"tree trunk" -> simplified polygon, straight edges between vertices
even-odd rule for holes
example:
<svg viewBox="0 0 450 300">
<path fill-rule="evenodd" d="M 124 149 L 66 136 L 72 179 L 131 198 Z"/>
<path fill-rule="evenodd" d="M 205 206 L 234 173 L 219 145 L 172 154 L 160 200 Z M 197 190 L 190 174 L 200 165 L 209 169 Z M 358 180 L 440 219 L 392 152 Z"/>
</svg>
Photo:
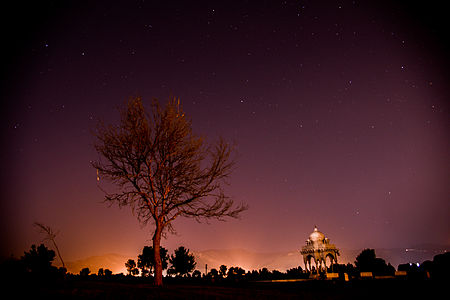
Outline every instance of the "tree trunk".
<svg viewBox="0 0 450 300">
<path fill-rule="evenodd" d="M 162 229 L 161 230 L 161 225 L 157 224 L 153 238 L 154 259 L 155 263 L 154 268 L 154 285 L 157 286 L 162 286 L 162 265 L 160 253 L 160 245 Z"/>
</svg>

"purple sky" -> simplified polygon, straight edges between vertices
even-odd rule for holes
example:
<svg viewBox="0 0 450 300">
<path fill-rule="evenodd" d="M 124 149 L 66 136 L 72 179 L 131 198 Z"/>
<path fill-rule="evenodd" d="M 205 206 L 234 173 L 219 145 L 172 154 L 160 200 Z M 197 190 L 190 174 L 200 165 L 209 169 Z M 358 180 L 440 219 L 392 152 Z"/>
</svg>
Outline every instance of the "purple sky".
<svg viewBox="0 0 450 300">
<path fill-rule="evenodd" d="M 142 228 L 129 209 L 108 208 L 102 201 L 104 194 L 97 188 L 96 173 L 89 162 L 97 158 L 91 133 L 98 119 L 116 123 L 119 118 L 117 110 L 130 96 L 141 95 L 146 102 L 156 97 L 164 102 L 171 95 L 180 97 L 185 111 L 192 119 L 194 131 L 213 140 L 220 135 L 237 145 L 238 164 L 227 189 L 237 202 L 246 202 L 250 207 L 239 220 L 201 224 L 181 218 L 174 223 L 178 233 L 161 242 L 169 250 L 182 245 L 194 250 L 236 248 L 270 252 L 300 249 L 316 224 L 339 248 L 390 247 L 409 247 L 424 243 L 450 244 L 449 157 L 449 84 L 448 35 L 443 28 L 443 7 L 393 4 L 389 1 L 370 5 L 361 1 L 254 1 L 219 4 L 214 1 L 98 1 L 74 1 L 63 5 L 45 1 L 11 8 L 11 17 L 3 26 L 7 42 L 2 71 L 2 183 L 2 255 L 19 254 L 42 239 L 31 224 L 36 220 L 60 231 L 57 241 L 67 260 L 110 252 L 134 255 L 151 242 L 151 227 Z"/>
</svg>

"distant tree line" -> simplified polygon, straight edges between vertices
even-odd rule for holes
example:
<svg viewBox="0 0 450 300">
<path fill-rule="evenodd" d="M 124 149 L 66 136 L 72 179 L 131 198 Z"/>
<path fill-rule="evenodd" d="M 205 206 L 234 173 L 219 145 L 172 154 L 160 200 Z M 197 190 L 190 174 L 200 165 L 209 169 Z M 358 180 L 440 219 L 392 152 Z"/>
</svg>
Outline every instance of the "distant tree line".
<svg viewBox="0 0 450 300">
<path fill-rule="evenodd" d="M 308 278 L 308 274 L 304 272 L 300 266 L 295 268 L 290 269 L 285 272 L 281 272 L 277 270 L 270 271 L 266 267 L 258 270 L 246 271 L 240 267 L 236 266 L 236 267 L 233 266 L 228 268 L 226 265 L 221 265 L 218 270 L 214 268 L 212 269 L 205 275 L 202 278 L 209 280 L 213 282 L 235 282 L 244 280 L 245 281 L 255 281 L 270 280 L 291 279 Z"/>
<path fill-rule="evenodd" d="M 11 256 L 0 264 L 1 275 L 5 281 L 28 279 L 37 282 L 60 280 L 64 279 L 97 280 L 147 280 L 153 278 L 154 271 L 153 250 L 152 246 L 145 246 L 137 259 L 137 263 L 131 258 L 125 264 L 128 274 L 113 274 L 111 270 L 102 268 L 92 274 L 89 268 L 84 268 L 77 274 L 71 274 L 63 267 L 58 268 L 52 265 L 55 258 L 55 251 L 48 249 L 44 244 L 38 246 L 32 245 L 29 251 L 25 251 L 23 256 L 18 259 Z M 300 266 L 290 269 L 285 272 L 263 268 L 258 270 L 246 271 L 238 266 L 231 266 L 221 265 L 218 269 L 212 268 L 205 274 L 195 269 L 196 263 L 194 255 L 186 247 L 180 246 L 169 256 L 167 249 L 160 247 L 160 252 L 163 269 L 167 271 L 166 281 L 181 280 L 224 283 L 230 282 L 293 279 L 303 279 L 310 278 L 310 273 L 304 270 Z M 371 272 L 375 276 L 393 276 L 396 271 L 394 267 L 382 259 L 377 257 L 373 249 L 365 249 L 356 257 L 355 264 L 335 264 L 329 267 L 327 272 L 339 273 L 342 279 L 345 272 L 351 278 L 358 278 L 361 272 Z M 416 280 L 430 279 L 435 280 L 448 280 L 450 271 L 450 251 L 433 257 L 432 261 L 428 260 L 422 263 L 408 263 L 398 265 L 398 271 L 406 271 L 406 278 Z M 319 278 L 325 274 L 313 271 Z"/>
</svg>

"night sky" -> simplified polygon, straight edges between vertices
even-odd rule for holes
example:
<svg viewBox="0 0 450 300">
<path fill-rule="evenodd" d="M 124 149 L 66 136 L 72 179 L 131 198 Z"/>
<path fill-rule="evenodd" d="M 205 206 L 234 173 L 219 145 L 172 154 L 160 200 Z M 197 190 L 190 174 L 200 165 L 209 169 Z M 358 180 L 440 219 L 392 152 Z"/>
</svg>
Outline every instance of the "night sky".
<svg viewBox="0 0 450 300">
<path fill-rule="evenodd" d="M 129 208 L 107 207 L 97 186 L 96 173 L 89 163 L 97 158 L 92 134 L 98 119 L 116 123 L 119 119 L 118 109 L 132 96 L 140 96 L 149 103 L 155 97 L 165 102 L 171 96 L 180 97 L 186 114 L 192 118 L 194 131 L 212 141 L 221 136 L 236 145 L 237 164 L 226 191 L 238 201 L 250 205 L 240 220 L 212 221 L 207 225 L 180 218 L 174 223 L 178 235 L 170 235 L 161 244 L 170 250 L 182 245 L 194 250 L 242 248 L 254 251 L 274 252 L 300 249 L 316 224 L 339 248 L 404 248 L 427 243 L 450 245 L 449 79 L 448 36 L 444 29 L 445 10 L 434 1 L 413 5 L 407 1 L 394 4 L 388 1 L 287 1 L 161 1 L 42 1 L 38 3 L 20 3 L 2 12 L 10 18 L 3 18 L 2 96 L 2 255 L 18 255 L 43 239 L 31 224 L 37 220 L 59 231 L 57 242 L 66 261 L 106 253 L 120 253 L 134 257 L 145 245 L 151 245 L 152 227 L 141 227 Z"/>
</svg>

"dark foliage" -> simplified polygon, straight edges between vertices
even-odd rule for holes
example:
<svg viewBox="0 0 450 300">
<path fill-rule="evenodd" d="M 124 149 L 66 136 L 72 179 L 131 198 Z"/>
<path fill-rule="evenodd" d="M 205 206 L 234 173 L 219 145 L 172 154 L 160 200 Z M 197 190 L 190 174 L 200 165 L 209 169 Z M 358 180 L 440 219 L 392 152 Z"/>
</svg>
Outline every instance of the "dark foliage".
<svg viewBox="0 0 450 300">
<path fill-rule="evenodd" d="M 221 265 L 219 268 L 219 275 L 223 278 L 225 278 L 227 274 L 227 266 L 225 265 Z"/>
<path fill-rule="evenodd" d="M 450 267 L 450 252 L 445 253 L 434 256 L 433 261 L 433 266 L 432 275 L 435 279 L 442 280 L 446 280 L 450 279 L 450 273 L 449 275 Z"/>
<path fill-rule="evenodd" d="M 245 270 L 240 267 L 230 267 L 227 273 L 227 279 L 229 280 L 236 281 L 241 280 L 243 279 L 245 274 Z"/>
<path fill-rule="evenodd" d="M 395 269 L 391 265 L 387 265 L 384 259 L 376 257 L 375 250 L 373 249 L 364 249 L 356 258 L 355 265 L 358 272 L 371 272 L 375 275 L 394 275 Z"/>
<path fill-rule="evenodd" d="M 298 278 L 302 278 L 303 275 L 303 271 L 301 267 L 299 266 L 296 268 L 292 268 L 287 270 L 286 272 L 286 276 L 289 278 L 294 279 Z"/>
<path fill-rule="evenodd" d="M 200 279 L 202 274 L 201 273 L 199 270 L 194 270 L 194 272 L 192 274 L 192 278 Z"/>
<path fill-rule="evenodd" d="M 137 268 L 136 262 L 132 259 L 129 259 L 125 264 L 129 276 L 133 276 L 138 275 L 139 271 Z"/>
<path fill-rule="evenodd" d="M 81 271 L 80 269 L 80 276 L 83 277 L 89 277 L 87 276 L 91 273 L 90 269 L 86 267 L 87 268 L 83 268 Z"/>
<path fill-rule="evenodd" d="M 52 270 L 52 262 L 55 257 L 55 252 L 46 248 L 42 243 L 38 248 L 33 244 L 29 252 L 24 252 L 24 256 L 22 258 L 25 267 L 28 272 L 39 274 L 49 274 Z"/>
<path fill-rule="evenodd" d="M 173 274 L 181 276 L 186 275 L 193 271 L 196 265 L 195 258 L 193 254 L 189 253 L 189 249 L 187 249 L 181 246 L 175 250 L 173 256 L 172 254 L 169 260 L 172 265 L 168 271 L 169 274 Z"/>
<path fill-rule="evenodd" d="M 154 252 L 154 248 L 151 246 L 144 246 L 142 252 L 138 257 L 137 267 L 142 270 L 141 271 L 141 276 L 146 277 L 153 274 L 154 270 L 155 263 Z M 159 252 L 163 270 L 167 269 L 168 265 L 168 250 L 163 247 L 160 247 L 160 251 Z"/>
</svg>

